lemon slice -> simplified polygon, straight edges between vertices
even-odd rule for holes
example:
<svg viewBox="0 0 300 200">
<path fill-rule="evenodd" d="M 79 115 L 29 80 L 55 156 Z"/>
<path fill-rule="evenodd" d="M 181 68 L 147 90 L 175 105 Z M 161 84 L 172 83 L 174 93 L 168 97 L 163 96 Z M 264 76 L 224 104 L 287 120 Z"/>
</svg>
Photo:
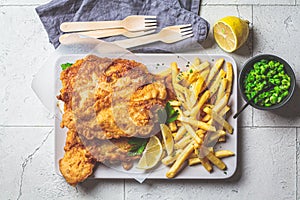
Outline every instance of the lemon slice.
<svg viewBox="0 0 300 200">
<path fill-rule="evenodd" d="M 249 35 L 249 21 L 240 19 L 240 18 L 232 16 L 228 16 L 226 17 L 221 19 L 215 23 L 213 27 L 213 31 L 214 37 L 217 43 L 224 51 L 228 52 L 232 52 L 236 50 L 242 46 L 246 41 Z"/>
<path fill-rule="evenodd" d="M 160 126 L 163 138 L 163 139 L 168 156 L 169 154 L 170 156 L 173 152 L 174 146 L 174 141 L 172 135 L 172 133 L 168 126 L 164 124 L 161 124 Z"/>
<path fill-rule="evenodd" d="M 137 168 L 144 169 L 150 169 L 157 165 L 157 164 L 160 160 L 163 152 L 163 149 L 160 141 L 156 136 L 152 136 L 146 146 L 142 156 L 139 161 L 137 167 Z"/>
</svg>

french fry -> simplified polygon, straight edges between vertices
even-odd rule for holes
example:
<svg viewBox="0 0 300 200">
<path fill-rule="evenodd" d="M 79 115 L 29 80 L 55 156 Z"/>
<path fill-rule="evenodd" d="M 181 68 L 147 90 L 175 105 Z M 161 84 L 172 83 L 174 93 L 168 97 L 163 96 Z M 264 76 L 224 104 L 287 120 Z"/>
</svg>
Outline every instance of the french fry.
<svg viewBox="0 0 300 200">
<path fill-rule="evenodd" d="M 227 115 L 226 114 L 230 109 L 230 107 L 229 106 L 225 106 L 219 113 L 219 116 L 223 117 L 223 116 Z"/>
<path fill-rule="evenodd" d="M 179 71 L 178 66 L 176 62 L 172 62 L 171 64 L 171 68 L 172 82 L 174 85 L 176 78 L 177 74 L 178 76 Z"/>
<path fill-rule="evenodd" d="M 170 101 L 169 102 L 172 107 L 180 107 L 181 106 L 181 102 L 174 100 Z"/>
<path fill-rule="evenodd" d="M 179 101 L 184 102 L 185 100 L 183 95 L 182 93 L 184 92 L 181 92 L 177 89 L 176 88 L 177 84 L 178 85 L 176 81 L 176 78 L 179 72 L 179 70 L 176 62 L 172 62 L 171 65 L 171 71 L 172 79 L 172 83 L 176 96 Z"/>
<path fill-rule="evenodd" d="M 182 123 L 178 121 L 176 121 L 176 123 L 177 127 L 181 127 L 182 125 Z"/>
<path fill-rule="evenodd" d="M 186 130 L 184 126 L 181 126 L 178 130 L 174 138 L 175 141 L 177 141 L 181 139 L 184 135 L 186 132 Z"/>
<path fill-rule="evenodd" d="M 198 158 L 198 155 L 195 153 L 191 153 L 189 156 L 189 158 Z"/>
<path fill-rule="evenodd" d="M 187 73 L 183 72 L 179 72 L 176 77 L 175 82 L 178 83 L 187 79 L 188 76 Z"/>
<path fill-rule="evenodd" d="M 183 112 L 184 116 L 189 116 L 190 114 L 190 110 L 186 110 Z"/>
<path fill-rule="evenodd" d="M 211 115 L 212 113 L 212 109 L 209 107 L 204 107 L 203 110 L 206 114 Z"/>
<path fill-rule="evenodd" d="M 211 119 L 211 115 L 207 114 L 201 119 L 201 121 L 206 122 L 207 122 Z"/>
<path fill-rule="evenodd" d="M 233 75 L 233 68 L 231 63 L 230 62 L 226 62 L 226 69 L 227 75 L 226 73 L 227 85 L 226 92 L 227 94 L 231 94 L 232 89 Z"/>
<path fill-rule="evenodd" d="M 205 169 L 209 172 L 213 171 L 212 170 L 212 167 L 208 159 L 206 158 L 201 158 L 203 159 L 200 158 L 198 159 L 202 162 L 201 163 Z"/>
<path fill-rule="evenodd" d="M 183 150 L 179 149 L 175 151 L 171 154 L 172 155 L 166 156 L 163 160 L 162 158 L 162 163 L 165 165 L 170 165 L 175 162 L 178 157 L 182 152 L 182 151 Z"/>
<path fill-rule="evenodd" d="M 207 123 L 200 121 L 185 117 L 182 117 L 178 118 L 179 121 L 187 123 L 191 125 L 202 129 L 206 131 L 216 131 L 216 128 L 213 126 L 207 124 Z M 186 126 L 184 127 L 188 130 Z"/>
<path fill-rule="evenodd" d="M 200 164 L 201 162 L 202 161 L 198 158 L 189 158 L 188 163 L 189 166 L 196 165 L 196 164 Z"/>
<path fill-rule="evenodd" d="M 177 83 L 174 83 L 173 86 L 175 91 L 177 91 L 183 94 L 185 94 L 187 89 L 186 88 L 182 86 Z"/>
<path fill-rule="evenodd" d="M 204 80 L 206 80 L 210 72 L 210 69 L 206 69 L 201 72 L 201 78 L 202 76 Z"/>
<path fill-rule="evenodd" d="M 170 122 L 172 123 L 168 123 L 170 124 L 168 125 L 171 131 L 173 132 L 177 131 L 177 126 L 175 122 Z"/>
<path fill-rule="evenodd" d="M 210 93 L 208 90 L 203 93 L 205 94 L 203 94 L 198 102 L 195 107 L 194 106 L 191 110 L 190 116 L 194 118 L 196 118 L 197 115 L 201 108 L 204 104 L 209 98 L 210 97 Z"/>
<path fill-rule="evenodd" d="M 196 133 L 194 129 L 188 124 L 187 123 L 183 123 L 183 125 L 189 134 L 193 137 L 197 144 L 200 144 L 202 141 Z"/>
<path fill-rule="evenodd" d="M 232 156 L 236 155 L 234 153 L 228 150 L 220 150 L 215 152 L 215 156 L 218 158 L 223 158 Z"/>
<path fill-rule="evenodd" d="M 216 104 L 212 110 L 218 113 L 221 109 L 227 105 L 229 97 L 229 94 L 226 93 L 223 97 L 219 102 L 220 103 Z"/>
<path fill-rule="evenodd" d="M 226 136 L 221 136 L 218 140 L 218 142 L 226 142 Z"/>
<path fill-rule="evenodd" d="M 194 82 L 192 89 L 193 87 L 193 93 L 195 97 L 199 97 L 197 96 L 199 95 L 204 83 L 204 79 L 205 80 L 201 75 L 195 83 Z"/>
<path fill-rule="evenodd" d="M 208 154 L 206 156 L 210 162 L 211 162 L 220 169 L 223 170 L 227 169 L 226 168 L 226 167 L 225 163 L 215 156 L 212 152 L 208 152 Z"/>
<path fill-rule="evenodd" d="M 190 71 L 187 81 L 187 86 L 191 85 L 191 84 L 197 80 L 200 76 L 200 73 L 192 69 L 190 69 Z"/>
<path fill-rule="evenodd" d="M 218 90 L 217 97 L 215 103 L 216 104 L 218 104 L 221 99 L 222 99 L 226 92 L 227 82 L 228 82 L 226 78 L 222 79 L 222 80 Z"/>
<path fill-rule="evenodd" d="M 210 95 L 213 96 L 217 91 L 222 80 L 225 76 L 226 75 L 225 71 L 221 69 L 217 77 L 208 88 L 210 92 Z"/>
<path fill-rule="evenodd" d="M 175 177 L 178 172 L 185 161 L 192 152 L 193 152 L 194 148 L 194 142 L 191 142 L 180 154 L 173 165 L 171 167 L 167 173 L 166 175 L 168 178 L 172 178 Z"/>
<path fill-rule="evenodd" d="M 193 62 L 193 67 L 198 67 L 201 63 L 201 61 L 199 57 L 195 57 L 194 61 Z"/>
<path fill-rule="evenodd" d="M 201 139 L 203 140 L 204 134 L 205 136 L 206 131 L 202 130 L 203 129 L 198 129 L 196 132 L 196 133 L 200 138 Z"/>
<path fill-rule="evenodd" d="M 174 145 L 175 149 L 184 149 L 192 140 L 193 142 L 193 137 L 189 134 L 188 134 L 185 136 Z"/>
<path fill-rule="evenodd" d="M 210 132 L 209 135 L 207 133 L 205 144 L 206 142 L 206 146 L 213 146 L 218 142 L 219 138 L 226 135 L 226 132 L 222 130 L 218 130 L 217 132 Z"/>
<path fill-rule="evenodd" d="M 218 59 L 212 68 L 208 76 L 207 80 L 206 85 L 209 85 L 212 80 L 216 74 L 220 69 L 222 66 L 224 62 L 224 60 L 225 59 L 222 58 Z"/>
<path fill-rule="evenodd" d="M 198 65 L 194 65 L 194 68 L 198 71 L 202 71 L 208 68 L 209 68 L 210 65 L 209 62 L 205 61 L 207 62 L 204 62 Z"/>
<path fill-rule="evenodd" d="M 224 119 L 217 114 L 216 112 L 212 111 L 212 116 L 213 120 L 214 120 L 219 124 L 225 128 L 231 135 L 233 131 L 233 130 L 232 126 Z"/>
</svg>

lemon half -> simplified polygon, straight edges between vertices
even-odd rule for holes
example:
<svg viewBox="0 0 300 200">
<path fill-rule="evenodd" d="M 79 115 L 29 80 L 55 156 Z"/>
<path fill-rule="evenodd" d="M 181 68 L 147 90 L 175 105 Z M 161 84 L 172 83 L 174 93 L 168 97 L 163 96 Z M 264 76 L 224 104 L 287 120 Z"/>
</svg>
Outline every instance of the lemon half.
<svg viewBox="0 0 300 200">
<path fill-rule="evenodd" d="M 213 27 L 213 31 L 214 37 L 217 43 L 220 47 L 222 49 L 227 52 L 232 52 L 236 50 L 242 46 L 246 41 L 249 35 L 249 21 L 241 19 L 237 17 L 233 16 L 228 16 L 226 17 L 221 19 L 216 22 Z"/>
</svg>

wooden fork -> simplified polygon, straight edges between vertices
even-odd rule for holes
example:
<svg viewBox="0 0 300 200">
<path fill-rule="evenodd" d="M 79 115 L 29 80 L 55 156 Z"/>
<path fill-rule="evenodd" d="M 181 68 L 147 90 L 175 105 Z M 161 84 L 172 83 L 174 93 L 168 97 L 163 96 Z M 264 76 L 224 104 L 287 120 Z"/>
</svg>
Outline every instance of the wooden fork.
<svg viewBox="0 0 300 200">
<path fill-rule="evenodd" d="M 75 35 L 79 37 L 84 36 L 84 37 L 101 38 L 109 37 L 110 36 L 123 35 L 126 37 L 130 38 L 137 37 L 153 33 L 156 31 L 154 30 L 141 31 L 131 32 L 125 29 L 104 29 L 106 30 L 101 30 L 89 31 L 72 33 L 68 34 L 64 34 L 59 37 L 59 41 L 61 44 L 65 44 L 69 43 L 69 39 L 68 37 L 72 35 L 72 36 Z M 72 37 L 75 38 L 75 37 L 76 36 Z"/>
<path fill-rule="evenodd" d="M 129 48 L 138 46 L 155 42 L 160 41 L 166 43 L 172 43 L 183 40 L 185 39 L 193 36 L 193 33 L 191 23 L 186 25 L 170 26 L 162 29 L 159 33 L 149 35 L 136 38 L 122 40 L 113 42 L 115 44 L 121 47 L 125 48 Z"/>
<path fill-rule="evenodd" d="M 65 22 L 60 25 L 60 27 L 61 31 L 66 32 L 86 31 L 91 30 L 105 29 L 118 28 L 124 28 L 129 31 L 140 31 L 145 30 L 156 29 L 156 16 L 152 16 L 132 15 L 134 16 L 129 16 L 122 20 L 112 21 L 105 21 L 83 22 Z"/>
</svg>

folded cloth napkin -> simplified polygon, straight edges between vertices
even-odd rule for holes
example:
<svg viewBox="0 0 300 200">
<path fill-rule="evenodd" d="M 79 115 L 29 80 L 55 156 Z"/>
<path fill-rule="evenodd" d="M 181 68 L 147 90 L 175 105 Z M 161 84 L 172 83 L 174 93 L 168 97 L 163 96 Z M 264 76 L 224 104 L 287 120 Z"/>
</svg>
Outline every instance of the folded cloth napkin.
<svg viewBox="0 0 300 200">
<path fill-rule="evenodd" d="M 59 45 L 59 36 L 63 34 L 60 30 L 60 24 L 64 22 L 81 21 L 96 21 L 121 20 L 130 15 L 153 15 L 157 16 L 158 26 L 157 31 L 167 26 L 187 24 L 192 24 L 193 28 L 194 37 L 173 44 L 155 43 L 132 49 L 136 52 L 153 52 L 160 50 L 172 52 L 176 52 L 183 49 L 187 49 L 195 43 L 204 41 L 208 35 L 209 27 L 209 23 L 198 15 L 198 11 L 200 2 L 196 0 L 194 1 L 199 3 L 190 4 L 193 0 L 130 0 L 96 0 L 53 0 L 45 5 L 38 6 L 36 10 L 48 34 L 50 41 L 56 49 Z M 112 41 L 126 39 L 124 36 L 113 36 L 115 37 L 104 38 L 105 41 Z M 186 10 L 188 9 L 193 9 L 196 13 Z"/>
</svg>

